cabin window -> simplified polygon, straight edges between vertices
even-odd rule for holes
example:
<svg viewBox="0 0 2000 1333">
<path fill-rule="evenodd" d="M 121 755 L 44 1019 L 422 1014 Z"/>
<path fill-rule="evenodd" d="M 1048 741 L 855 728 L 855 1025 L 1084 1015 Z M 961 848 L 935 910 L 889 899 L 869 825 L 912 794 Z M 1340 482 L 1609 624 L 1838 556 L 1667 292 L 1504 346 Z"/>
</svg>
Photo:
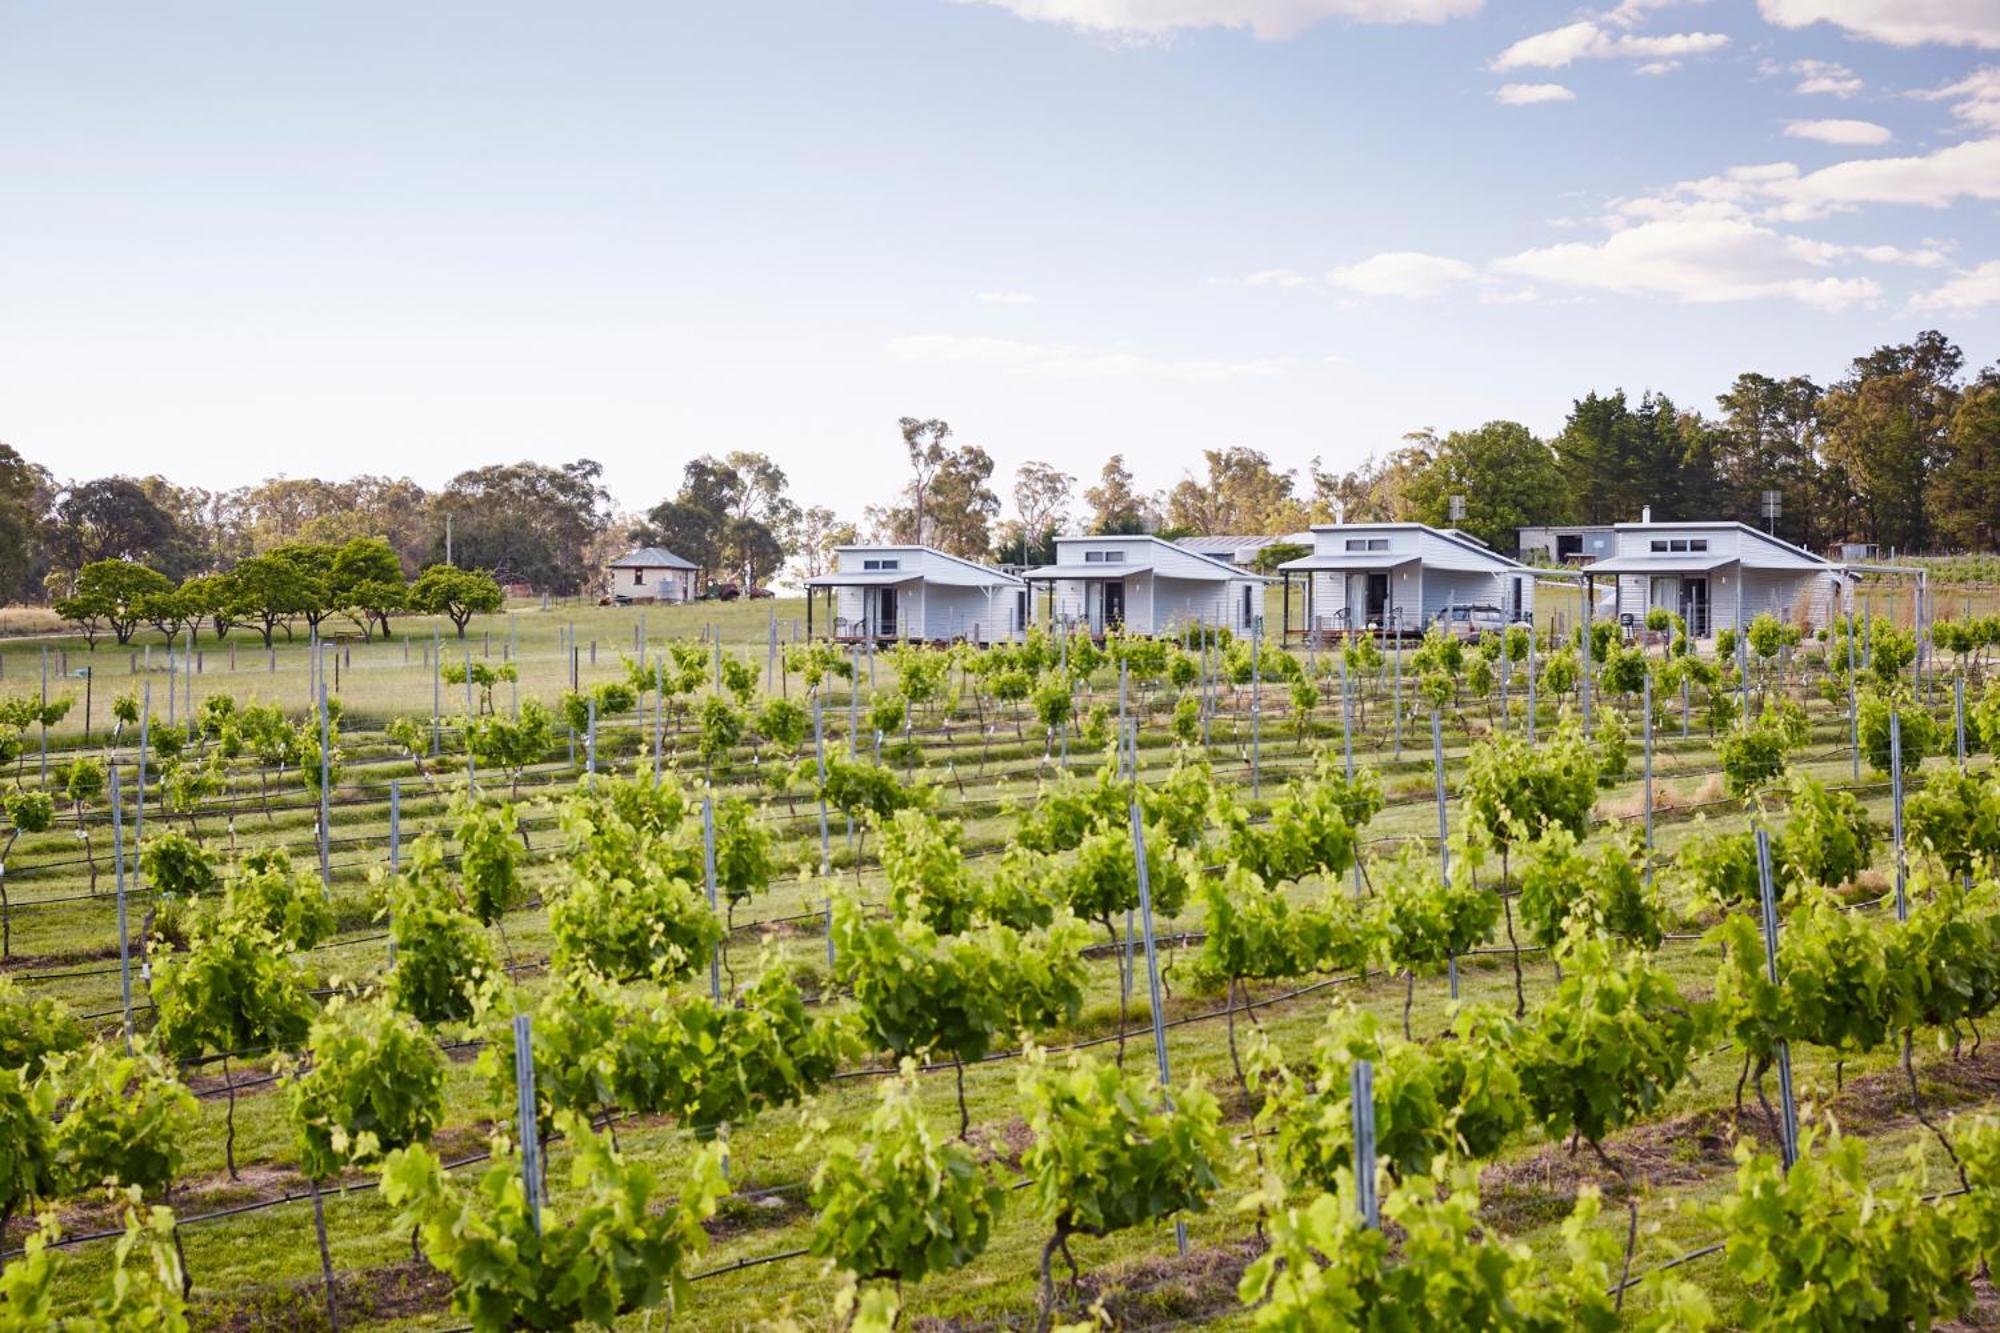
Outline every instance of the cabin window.
<svg viewBox="0 0 2000 1333">
<path fill-rule="evenodd" d="M 1125 556 L 1124 551 L 1106 550 L 1104 551 L 1086 551 L 1084 557 L 1085 563 L 1123 563 Z"/>
<path fill-rule="evenodd" d="M 1669 548 L 1667 540 L 1663 539 L 1653 539 L 1650 543 L 1650 551 L 1656 553 L 1663 553 L 1667 552 Z"/>
<path fill-rule="evenodd" d="M 1687 539 L 1673 539 L 1670 544 L 1670 550 L 1675 553 L 1686 553 L 1689 548 Z"/>
<path fill-rule="evenodd" d="M 1692 552 L 1707 552 L 1709 548 L 1709 544 L 1708 539 L 1690 539 L 1689 544 L 1689 550 Z"/>
<path fill-rule="evenodd" d="M 1389 539 L 1380 537 L 1374 538 L 1345 538 L 1344 549 L 1351 552 L 1385 551 L 1389 550 Z"/>
<path fill-rule="evenodd" d="M 633 572 L 633 586 L 643 586 L 644 580 L 643 570 L 636 568 Z"/>
<path fill-rule="evenodd" d="M 890 570 L 897 570 L 900 566 L 899 559 L 881 558 L 865 558 L 863 562 L 863 571 Z"/>
</svg>

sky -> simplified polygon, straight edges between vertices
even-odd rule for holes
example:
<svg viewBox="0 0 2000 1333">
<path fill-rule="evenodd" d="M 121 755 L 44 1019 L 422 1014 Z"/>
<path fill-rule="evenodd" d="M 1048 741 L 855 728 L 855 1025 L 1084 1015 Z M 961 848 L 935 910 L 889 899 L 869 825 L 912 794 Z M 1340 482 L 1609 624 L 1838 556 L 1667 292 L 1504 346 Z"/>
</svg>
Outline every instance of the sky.
<svg viewBox="0 0 2000 1333">
<path fill-rule="evenodd" d="M 1657 390 L 1702 409 L 1741 371 L 1835 379 L 1854 355 L 1937 326 L 1981 366 L 2000 359 L 2000 0 L 1627 0 L 1604 9 L 1525 0 L 461 0 L 154 4 L 0 0 L 0 437 L 63 478 L 151 472 L 214 488 L 280 475 L 405 474 L 428 486 L 490 461 L 598 459 L 621 509 L 649 508 L 699 453 L 761 449 L 788 470 L 796 498 L 854 517 L 902 481 L 899 416 L 940 417 L 995 457 L 1002 496 L 1020 462 L 1046 459 L 1089 481 L 1119 451 L 1148 488 L 1168 486 L 1227 444 L 1264 449 L 1280 467 L 1348 469 L 1418 429 L 1450 430 L 1508 417 L 1550 434 L 1584 392 Z"/>
</svg>

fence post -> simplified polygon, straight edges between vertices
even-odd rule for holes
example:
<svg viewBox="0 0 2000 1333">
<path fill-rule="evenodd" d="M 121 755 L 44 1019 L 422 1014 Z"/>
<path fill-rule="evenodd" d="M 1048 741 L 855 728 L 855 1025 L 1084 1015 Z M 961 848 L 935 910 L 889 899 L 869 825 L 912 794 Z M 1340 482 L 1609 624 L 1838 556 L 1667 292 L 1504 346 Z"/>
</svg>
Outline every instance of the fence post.
<svg viewBox="0 0 2000 1333">
<path fill-rule="evenodd" d="M 1967 757 L 1966 744 L 1964 695 L 1964 676 L 1955 676 L 1954 681 L 1954 705 L 1956 752 L 1957 764 L 1961 775 L 1965 774 Z"/>
<path fill-rule="evenodd" d="M 1760 890 L 1762 922 L 1768 981 L 1775 987 L 1780 984 L 1777 966 L 1777 954 L 1779 922 L 1776 908 L 1768 830 L 1760 828 L 1755 834 Z M 1784 1163 L 1788 1170 L 1797 1160 L 1798 1126 L 1788 1042 L 1781 1038 L 1777 1043 L 1776 1054 L 1782 1112 L 1780 1132 Z"/>
<path fill-rule="evenodd" d="M 1402 640 L 1397 616 L 1390 616 L 1390 631 L 1393 644 L 1393 667 L 1391 675 L 1392 690 L 1393 746 L 1392 759 L 1400 762 L 1403 734 L 1403 721 L 1401 709 L 1401 691 L 1402 675 L 1401 656 Z"/>
<path fill-rule="evenodd" d="M 1578 676 L 1583 730 L 1586 736 L 1592 735 L 1592 671 L 1594 655 L 1594 626 L 1593 589 L 1586 585 L 1583 589 L 1582 605 L 1583 609 L 1580 626 L 1581 669 Z"/>
<path fill-rule="evenodd" d="M 1645 882 L 1650 885 L 1653 879 L 1654 823 L 1654 746 L 1652 696 L 1652 675 L 1649 668 L 1645 674 L 1642 691 L 1643 731 L 1643 784 L 1646 861 L 1644 871 Z"/>
<path fill-rule="evenodd" d="M 1162 999 L 1143 825 L 1138 802 L 1134 800 L 1130 807 L 1129 815 L 1135 858 L 1135 864 L 1145 953 L 1148 969 L 1151 1016 L 1162 1098 L 1166 1106 L 1171 1110 L 1170 1069 L 1165 1034 Z M 1175 1224 L 1177 1252 L 1184 1257 L 1188 1249 L 1185 1221 L 1177 1217 Z"/>
<path fill-rule="evenodd" d="M 47 724 L 44 720 L 40 725 L 40 753 L 39 766 L 41 783 L 46 788 L 48 781 L 48 761 Z M 40 704 L 45 716 L 48 703 L 48 648 L 42 645 L 40 652 L 41 675 L 40 696 Z"/>
<path fill-rule="evenodd" d="M 1892 840 L 1895 868 L 1896 911 L 1898 922 L 1907 921 L 1908 911 L 1903 816 L 1904 787 L 1901 760 L 1900 715 L 1892 698 L 1889 702 L 1890 758 L 1892 789 Z"/>
<path fill-rule="evenodd" d="M 830 878 L 830 838 L 828 812 L 824 791 L 826 771 L 823 726 L 823 697 L 815 693 L 813 714 L 815 755 L 819 791 L 818 802 L 818 824 L 820 848 L 820 871 L 823 881 Z M 834 964 L 834 946 L 831 913 L 831 896 L 829 891 L 825 897 L 826 917 L 826 949 L 829 968 Z"/>
<path fill-rule="evenodd" d="M 1364 1225 L 1371 1230 L 1379 1229 L 1380 1222 L 1376 1183 L 1376 1149 L 1375 1114 L 1371 1061 L 1358 1059 L 1350 1068 L 1350 1104 L 1353 1146 L 1352 1157 L 1357 1208 Z"/>
<path fill-rule="evenodd" d="M 330 897 L 330 732 L 326 682 L 322 671 L 319 683 L 318 713 L 320 748 L 320 776 L 318 832 L 319 854 L 323 893 Z"/>
<path fill-rule="evenodd" d="M 1537 724 L 1536 637 L 1530 630 L 1527 663 L 1527 735 L 1530 745 L 1536 744 Z"/>
<path fill-rule="evenodd" d="M 1855 642 L 1853 618 L 1851 608 L 1848 617 L 1848 697 L 1850 720 L 1850 744 L 1852 759 L 1852 779 L 1858 784 L 1860 773 L 1860 756 L 1858 740 L 1858 711 L 1857 704 Z"/>
<path fill-rule="evenodd" d="M 531 1016 L 524 1013 L 515 1015 L 513 1027 L 515 1071 L 517 1087 L 517 1130 L 520 1140 L 524 1186 L 532 1224 L 539 1235 L 541 1228 L 542 1189 L 541 1154 L 538 1129 L 534 1060 L 532 1048 Z"/>
<path fill-rule="evenodd" d="M 705 884 L 711 915 L 719 914 L 718 903 L 713 796 L 703 796 L 703 843 Z M 715 1003 L 720 1003 L 720 939 L 711 951 L 711 998 Z"/>
<path fill-rule="evenodd" d="M 1263 618 L 1261 614 L 1253 617 L 1251 626 L 1252 664 L 1251 736 L 1252 782 L 1253 799 L 1258 799 L 1261 791 L 1260 736 L 1261 712 L 1261 631 Z"/>
<path fill-rule="evenodd" d="M 433 703 L 432 756 L 438 755 L 441 751 L 441 630 L 434 626 L 434 639 L 430 660 L 433 677 Z"/>
<path fill-rule="evenodd" d="M 1346 648 L 1344 644 L 1336 650 L 1339 669 L 1342 715 L 1343 751 L 1345 779 L 1351 785 L 1354 779 L 1352 684 L 1347 667 Z M 1363 896 L 1363 880 L 1358 836 L 1353 869 L 1353 885 L 1355 898 L 1358 902 Z"/>
<path fill-rule="evenodd" d="M 664 656 L 655 661 L 655 702 L 652 744 L 652 784 L 657 787 L 661 777 L 663 757 L 664 729 L 663 723 L 664 705 Z"/>
<path fill-rule="evenodd" d="M 1748 704 L 1748 660 L 1747 635 L 1743 626 L 1739 623 L 1735 627 L 1735 641 L 1737 664 L 1739 676 L 1739 716 L 1746 721 L 1749 717 Z"/>
<path fill-rule="evenodd" d="M 112 813 L 114 862 L 116 870 L 117 916 L 119 936 L 119 960 L 123 1017 L 123 1035 L 126 1054 L 130 1056 L 132 1045 L 132 1008 L 129 934 L 126 887 L 126 868 L 123 849 L 123 827 L 119 768 L 114 762 L 110 767 L 109 797 Z"/>
<path fill-rule="evenodd" d="M 143 843 L 143 828 L 149 743 L 150 711 L 150 680 L 142 683 L 142 694 L 137 781 L 134 833 L 134 887 L 136 891 L 143 885 L 139 858 Z"/>
<path fill-rule="evenodd" d="M 596 698 L 594 694 L 587 701 L 587 725 L 585 742 L 586 758 L 586 785 L 594 785 L 596 749 L 597 717 Z"/>
<path fill-rule="evenodd" d="M 1440 869 L 1443 880 L 1449 882 L 1450 868 L 1446 795 L 1446 783 L 1439 711 L 1434 707 L 1431 711 L 1434 759 L 1434 786 L 1438 828 Z M 1450 995 L 1453 1001 L 1458 1001 L 1460 992 L 1459 974 L 1455 956 L 1447 958 Z M 1358 873 L 1359 851 L 1357 846 L 1356 857 Z"/>
</svg>

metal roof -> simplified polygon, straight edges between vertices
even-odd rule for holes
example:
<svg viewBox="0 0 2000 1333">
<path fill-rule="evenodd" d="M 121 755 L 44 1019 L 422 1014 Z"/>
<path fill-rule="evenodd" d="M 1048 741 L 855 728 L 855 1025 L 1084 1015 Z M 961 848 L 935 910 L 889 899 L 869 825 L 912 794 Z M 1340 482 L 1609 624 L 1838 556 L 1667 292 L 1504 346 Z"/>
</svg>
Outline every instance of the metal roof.
<svg viewBox="0 0 2000 1333">
<path fill-rule="evenodd" d="M 811 588 L 830 588 L 864 586 L 889 585 L 920 580 L 924 577 L 922 571 L 916 569 L 859 571 L 843 573 L 838 572 L 805 579 L 805 586 Z"/>
<path fill-rule="evenodd" d="M 1725 565 L 1737 563 L 1738 557 L 1733 554 L 1687 553 L 1612 556 L 1582 567 L 1579 572 L 1587 575 L 1610 574 L 1644 575 L 1649 574 L 1705 573 Z"/>
<path fill-rule="evenodd" d="M 1333 572 L 1345 570 L 1365 570 L 1382 569 L 1419 561 L 1421 557 L 1415 553 L 1364 552 L 1351 552 L 1308 556 L 1278 565 L 1279 572 Z"/>
<path fill-rule="evenodd" d="M 697 566 L 665 548 L 645 547 L 636 549 L 610 563 L 609 568 L 629 568 L 634 567 L 697 570 Z"/>
<path fill-rule="evenodd" d="M 1021 577 L 1028 580 L 1119 580 L 1129 575 L 1152 574 L 1160 578 L 1202 582 L 1236 580 L 1270 582 L 1265 577 L 1248 570 L 1229 567 L 1192 552 L 1187 552 L 1217 567 L 1214 575 L 1192 570 L 1177 572 L 1160 569 L 1149 563 L 1115 562 L 1040 566 L 1024 571 Z"/>
</svg>

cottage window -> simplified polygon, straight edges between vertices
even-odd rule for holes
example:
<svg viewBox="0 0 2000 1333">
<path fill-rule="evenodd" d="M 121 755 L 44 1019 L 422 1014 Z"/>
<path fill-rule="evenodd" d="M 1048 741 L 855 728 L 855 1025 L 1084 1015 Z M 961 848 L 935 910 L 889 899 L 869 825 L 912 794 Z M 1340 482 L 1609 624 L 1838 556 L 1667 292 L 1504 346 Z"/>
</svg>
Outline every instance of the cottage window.
<svg viewBox="0 0 2000 1333">
<path fill-rule="evenodd" d="M 1084 557 L 1086 563 L 1124 563 L 1124 552 L 1120 551 L 1110 550 L 1108 551 L 1086 551 Z"/>
<path fill-rule="evenodd" d="M 863 571 L 873 571 L 882 570 L 886 571 L 899 569 L 900 563 L 898 559 L 887 559 L 865 558 L 863 562 Z"/>
<path fill-rule="evenodd" d="M 1686 553 L 1689 548 L 1687 539 L 1672 539 L 1670 546 L 1670 550 L 1675 553 Z"/>
<path fill-rule="evenodd" d="M 633 574 L 633 586 L 643 586 L 644 582 L 644 574 L 642 569 L 634 569 Z"/>
<path fill-rule="evenodd" d="M 1667 540 L 1663 539 L 1655 539 L 1650 542 L 1650 551 L 1656 553 L 1665 553 L 1670 549 Z"/>
<path fill-rule="evenodd" d="M 1709 548 L 1709 543 L 1708 539 L 1691 539 L 1689 542 L 1689 550 L 1692 552 L 1707 552 Z"/>
<path fill-rule="evenodd" d="M 1345 538 L 1344 549 L 1351 552 L 1388 551 L 1390 541 L 1386 538 Z"/>
</svg>

